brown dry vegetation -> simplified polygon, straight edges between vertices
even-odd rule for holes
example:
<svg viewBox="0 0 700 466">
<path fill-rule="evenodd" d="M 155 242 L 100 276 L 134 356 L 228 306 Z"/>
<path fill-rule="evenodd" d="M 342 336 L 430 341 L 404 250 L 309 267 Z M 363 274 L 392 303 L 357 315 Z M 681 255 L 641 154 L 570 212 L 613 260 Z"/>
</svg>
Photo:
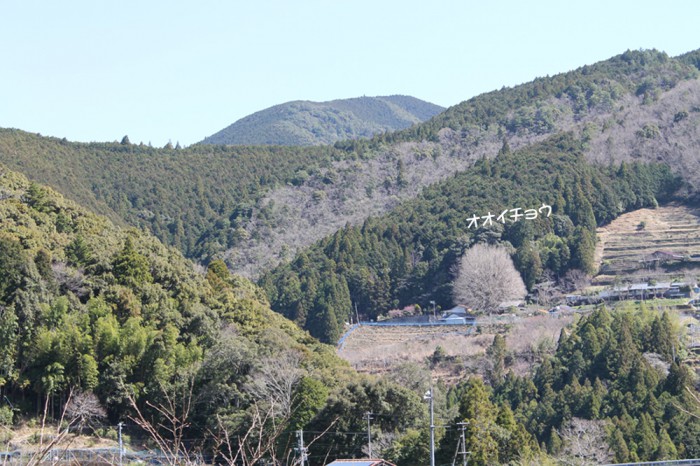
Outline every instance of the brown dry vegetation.
<svg viewBox="0 0 700 466">
<path fill-rule="evenodd" d="M 20 450 L 25 451 L 31 451 L 38 448 L 38 439 L 41 434 L 41 427 L 23 424 L 19 426 L 14 426 L 10 429 L 4 428 L 2 433 L 4 442 L 0 448 L 10 451 Z M 91 435 L 79 435 L 72 433 L 67 435 L 64 439 L 56 444 L 55 448 L 59 449 L 106 448 L 118 448 L 118 441 Z M 44 430 L 44 443 L 47 443 L 54 435 L 56 430 L 55 426 L 47 425 Z"/>
<path fill-rule="evenodd" d="M 668 280 L 689 275 L 696 276 L 698 272 L 692 264 L 669 271 L 659 267 L 644 267 L 641 261 L 650 256 L 656 251 L 667 251 L 687 256 L 700 255 L 700 210 L 678 205 L 670 205 L 652 209 L 642 209 L 622 215 L 608 225 L 597 230 L 598 242 L 596 253 L 596 258 L 601 274 L 592 282 L 596 285 L 611 284 L 615 279 L 620 280 L 642 281 L 647 279 Z M 644 222 L 644 228 L 639 227 Z"/>
<path fill-rule="evenodd" d="M 433 375 L 448 380 L 458 380 L 469 374 L 478 373 L 483 374 L 486 368 L 485 355 L 486 350 L 491 344 L 496 334 L 505 334 L 508 351 L 514 355 L 512 369 L 519 374 L 527 374 L 543 353 L 553 351 L 562 328 L 573 322 L 574 316 L 553 317 L 541 316 L 515 318 L 510 321 L 480 325 L 481 333 L 474 332 L 467 334 L 468 326 L 440 327 L 381 327 L 363 326 L 352 332 L 339 352 L 340 356 L 348 361 L 358 372 L 381 373 L 386 372 L 405 362 L 428 364 L 437 347 L 442 347 L 446 356 L 445 361 L 432 367 Z"/>
</svg>

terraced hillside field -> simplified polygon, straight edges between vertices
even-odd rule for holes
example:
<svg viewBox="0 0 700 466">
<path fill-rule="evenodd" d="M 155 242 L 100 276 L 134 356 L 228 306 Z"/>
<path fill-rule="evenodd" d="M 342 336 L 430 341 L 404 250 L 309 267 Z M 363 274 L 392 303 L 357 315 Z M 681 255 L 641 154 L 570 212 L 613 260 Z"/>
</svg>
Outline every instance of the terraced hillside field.
<svg viewBox="0 0 700 466">
<path fill-rule="evenodd" d="M 659 281 L 668 281 L 681 278 L 688 275 L 694 278 L 700 273 L 700 210 L 678 205 L 670 205 L 652 209 L 642 209 L 625 214 L 606 226 L 598 229 L 598 239 L 597 258 L 600 272 L 593 282 L 597 285 L 609 285 L 617 281 L 643 281 L 653 279 Z"/>
<path fill-rule="evenodd" d="M 432 372 L 446 380 L 457 379 L 467 374 L 482 373 L 486 367 L 485 351 L 492 343 L 496 334 L 505 335 L 507 349 L 513 352 L 513 369 L 518 373 L 525 373 L 534 361 L 547 352 L 553 350 L 558 339 L 561 329 L 573 321 L 573 316 L 550 316 L 540 315 L 532 317 L 517 317 L 478 323 L 478 330 L 467 326 L 415 327 L 411 326 L 385 327 L 362 326 L 351 332 L 337 353 L 360 372 L 379 373 L 390 371 L 404 362 L 422 363 L 432 360 L 438 346 L 442 349 L 443 359 L 432 365 Z"/>
</svg>

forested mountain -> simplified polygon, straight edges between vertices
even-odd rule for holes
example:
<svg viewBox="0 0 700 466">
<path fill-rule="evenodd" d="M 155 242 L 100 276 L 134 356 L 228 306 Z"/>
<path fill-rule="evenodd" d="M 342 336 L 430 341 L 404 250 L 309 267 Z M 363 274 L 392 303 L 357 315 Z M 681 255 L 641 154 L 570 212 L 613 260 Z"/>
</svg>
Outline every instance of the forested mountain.
<svg viewBox="0 0 700 466">
<path fill-rule="evenodd" d="M 254 212 L 247 230 L 266 239 L 263 244 L 277 252 L 277 257 L 269 257 L 254 240 L 233 248 L 227 260 L 235 269 L 249 268 L 254 276 L 258 270 L 249 265 L 259 263 L 261 257 L 271 261 L 289 258 L 289 249 L 298 249 L 339 229 L 348 222 L 358 225 L 369 215 L 379 215 L 394 208 L 401 201 L 415 196 L 422 188 L 468 167 L 481 157 L 495 157 L 505 139 L 512 150 L 535 143 L 562 131 L 571 131 L 584 141 L 584 153 L 587 159 L 604 164 L 639 161 L 666 163 L 690 182 L 691 191 L 698 186 L 700 162 L 696 155 L 700 149 L 700 83 L 696 67 L 686 63 L 693 54 L 677 59 L 655 51 L 625 52 L 612 59 L 571 72 L 478 96 L 452 108 L 428 121 L 409 130 L 378 136 L 369 141 L 346 141 L 335 145 L 359 156 L 362 163 L 348 160 L 337 162 L 331 175 L 336 182 L 328 183 L 325 174 L 310 179 L 299 187 L 280 187 L 266 195 L 262 202 L 271 212 L 258 219 Z"/>
<path fill-rule="evenodd" d="M 335 342 L 353 306 L 370 319 L 392 307 L 435 300 L 442 308 L 453 304 L 449 288 L 455 262 L 475 242 L 486 242 L 508 248 L 530 291 L 543 276 L 558 279 L 571 270 L 592 271 L 595 228 L 625 211 L 694 195 L 700 106 L 695 53 L 674 60 L 658 52 L 640 51 L 562 75 L 472 99 L 426 124 L 396 135 L 314 148 L 201 146 L 157 149 L 129 143 L 79 144 L 13 130 L 0 130 L 0 159 L 112 217 L 117 224 L 77 206 L 52 190 L 0 165 L 0 396 L 0 424 L 9 425 L 36 414 L 58 421 L 66 404 L 93 396 L 105 407 L 108 426 L 129 416 L 151 426 L 174 456 L 197 450 L 226 464 L 252 464 L 293 458 L 296 428 L 319 438 L 309 446 L 310 464 L 323 464 L 330 458 L 363 456 L 367 412 L 371 412 L 376 451 L 402 466 L 425 465 L 428 461 L 428 412 L 422 397 L 427 384 L 392 373 L 393 380 L 358 376 L 327 347 L 277 313 L 267 303 L 324 341 Z M 700 456 L 700 408 L 693 399 L 680 326 L 669 314 L 631 307 L 611 313 L 601 307 L 563 332 L 551 354 L 537 355 L 530 374 L 515 375 L 500 334 L 488 349 L 489 376 L 436 387 L 436 413 L 448 429 L 438 428 L 438 458 L 448 463 L 456 448 L 455 422 L 468 421 L 465 447 L 473 453 L 469 464 L 551 464 L 552 456 L 603 462 L 683 458 Z M 230 272 L 220 257 L 232 265 L 258 264 L 247 269 L 253 275 L 280 260 L 284 263 L 262 275 L 261 288 Z M 207 265 L 195 265 L 142 230 L 125 225 L 148 228 Z M 503 213 L 508 217 L 485 226 L 484 216 Z M 272 257 L 259 251 L 271 246 Z"/>
<path fill-rule="evenodd" d="M 674 59 L 655 51 L 629 51 L 612 59 L 569 72 L 475 97 L 411 129 L 374 137 L 368 141 L 343 141 L 332 147 L 230 147 L 197 145 L 184 149 L 156 149 L 136 144 L 80 144 L 12 130 L 0 130 L 0 161 L 40 182 L 51 185 L 69 197 L 120 223 L 147 228 L 168 244 L 177 245 L 187 256 L 206 263 L 213 258 L 223 258 L 231 269 L 254 278 L 279 263 L 292 260 L 297 252 L 348 224 L 361 225 L 367 217 L 381 215 L 419 194 L 423 188 L 470 167 L 482 157 L 495 157 L 506 140 L 511 151 L 545 139 L 561 131 L 571 131 L 582 140 L 585 158 L 605 164 L 636 161 L 665 162 L 689 182 L 690 191 L 695 189 L 700 162 L 695 155 L 700 148 L 700 83 L 696 66 L 698 51 Z"/>
<path fill-rule="evenodd" d="M 224 129 L 204 139 L 201 144 L 238 145 L 281 145 L 302 146 L 326 144 L 332 144 L 336 141 L 370 137 L 378 133 L 402 129 L 427 120 L 445 109 L 410 96 L 394 95 L 393 96 L 365 97 L 335 100 L 326 102 L 294 101 L 274 106 L 243 118 Z"/>
<path fill-rule="evenodd" d="M 583 318 L 569 331 L 562 331 L 555 354 L 545 358 L 530 377 L 518 377 L 508 370 L 508 356 L 503 339 L 497 336 L 487 352 L 496 370 L 491 379 L 492 388 L 485 387 L 481 380 L 473 379 L 452 390 L 447 399 L 459 405 L 459 419 L 468 419 L 467 444 L 475 464 L 503 464 L 513 459 L 504 446 L 509 441 L 518 443 L 523 453 L 533 450 L 538 443 L 559 460 L 555 463 L 540 459 L 528 464 L 597 464 L 695 458 L 700 455 L 700 418 L 697 404 L 687 388 L 692 386 L 692 375 L 673 353 L 673 346 L 679 339 L 671 316 L 650 311 L 642 306 L 639 310 L 629 309 L 612 313 L 603 307 Z M 456 431 L 442 440 L 444 445 L 455 444 Z M 504 437 L 498 426 L 508 426 L 515 433 Z M 443 461 L 448 462 L 453 452 L 443 448 Z M 517 426 L 522 421 L 526 433 L 536 438 L 534 443 Z"/>
<path fill-rule="evenodd" d="M 37 413 L 73 426 L 113 424 L 130 417 L 153 430 L 140 433 L 167 455 L 168 464 L 180 463 L 184 454 L 197 453 L 226 464 L 245 464 L 294 458 L 294 430 L 301 428 L 317 439 L 309 445 L 310 465 L 323 464 L 329 458 L 363 456 L 365 412 L 375 413 L 372 426 L 376 452 L 405 466 L 426 464 L 428 456 L 428 413 L 420 398 L 426 387 L 414 380 L 409 388 L 390 381 L 358 376 L 334 356 L 332 348 L 320 344 L 268 308 L 261 291 L 245 279 L 230 275 L 221 261 L 214 261 L 202 275 L 177 252 L 136 229 L 122 229 L 14 172 L 0 168 L 0 388 L 7 403 L 0 406 L 0 425 L 9 426 Z M 481 465 L 521 460 L 525 464 L 550 464 L 552 457 L 610 459 L 621 461 L 697 457 L 700 453 L 700 410 L 686 390 L 690 383 L 688 369 L 674 357 L 684 350 L 671 317 L 643 309 L 612 314 L 601 308 L 561 336 L 556 354 L 544 360 L 532 376 L 520 377 L 511 373 L 502 337 L 497 337 L 486 354 L 494 368 L 488 388 L 480 378 L 471 378 L 451 388 L 438 387 L 435 412 L 446 424 L 467 421 L 466 446 L 473 453 L 471 463 Z M 566 150 L 567 141 L 558 141 L 562 154 L 555 167 L 594 185 L 606 179 Z M 646 179 L 656 191 L 663 191 L 664 172 L 635 166 L 615 175 L 627 196 L 635 196 L 624 185 Z M 455 442 L 455 429 L 437 429 L 438 458 L 452 458 Z M 593 207 L 583 204 L 569 213 L 587 217 Z M 505 186 L 516 171 L 502 174 Z M 107 408 L 104 419 L 94 403 Z M 580 429 L 585 428 L 585 445 L 581 445 Z M 580 186 L 576 184 L 572 195 L 575 202 Z M 641 204 L 650 192 L 639 192 Z M 592 199 L 610 194 L 602 189 Z"/>
<path fill-rule="evenodd" d="M 312 148 L 195 146 L 185 149 L 164 148 L 158 149 L 141 144 L 121 143 L 75 143 L 55 138 L 48 138 L 18 130 L 2 129 L 0 133 L 0 161 L 31 176 L 34 180 L 46 183 L 78 202 L 120 224 L 147 228 L 164 242 L 177 247 L 188 257 L 210 257 L 249 235 L 242 228 L 263 194 L 274 186 L 298 183 L 310 173 L 330 167 L 333 159 L 346 156 L 342 151 L 326 146 Z"/>
<path fill-rule="evenodd" d="M 344 227 L 298 255 L 294 260 L 264 275 L 260 282 L 267 291 L 273 307 L 324 341 L 335 341 L 356 304 L 365 317 L 374 318 L 390 309 L 417 303 L 425 308 L 432 299 L 445 309 L 453 304 L 450 292 L 453 266 L 468 247 L 479 241 L 504 244 L 512 249 L 517 267 L 530 291 L 544 270 L 559 278 L 572 268 L 592 273 L 596 226 L 608 222 L 626 210 L 653 206 L 670 199 L 682 184 L 665 165 L 636 163 L 604 166 L 587 164 L 584 155 L 585 143 L 566 133 L 514 152 L 504 148 L 495 159 L 483 158 L 472 168 L 425 189 L 416 199 L 403 203 L 385 216 L 367 219 L 362 225 Z M 483 223 L 471 224 L 469 217 L 496 216 L 508 210 L 501 222 L 494 217 L 488 226 Z M 524 220 L 522 216 L 527 209 L 540 209 L 536 219 Z M 521 217 L 514 220 L 510 209 L 520 208 Z M 551 212 L 540 208 L 551 205 Z"/>
<path fill-rule="evenodd" d="M 237 459 L 253 465 L 255 457 L 282 457 L 291 453 L 291 431 L 323 413 L 316 425 L 322 430 L 331 427 L 323 422 L 343 414 L 335 399 L 341 392 L 372 393 L 372 403 L 420 406 L 418 395 L 387 381 L 361 378 L 334 354 L 333 348 L 321 344 L 278 314 L 271 311 L 262 291 L 247 280 L 230 274 L 221 261 L 212 262 L 206 272 L 199 271 L 178 252 L 136 229 L 123 229 L 63 199 L 60 195 L 0 166 L 0 391 L 5 401 L 0 408 L 0 425 L 7 426 L 36 414 L 58 420 L 69 403 L 67 423 L 75 425 L 70 412 L 87 413 L 74 405 L 92 397 L 106 409 L 106 418 L 101 418 L 94 403 L 87 416 L 96 416 L 90 421 L 112 425 L 129 417 L 149 423 L 165 440 L 174 455 L 201 449 L 210 456 L 218 451 L 222 460 L 242 446 Z M 425 411 L 415 407 L 402 417 L 385 419 L 379 423 L 389 431 L 418 423 Z M 177 433 L 159 427 L 164 422 L 177 426 Z M 352 439 L 338 442 L 338 448 L 352 448 Z M 228 439 L 242 439 L 248 433 L 249 439 L 227 444 Z"/>
</svg>

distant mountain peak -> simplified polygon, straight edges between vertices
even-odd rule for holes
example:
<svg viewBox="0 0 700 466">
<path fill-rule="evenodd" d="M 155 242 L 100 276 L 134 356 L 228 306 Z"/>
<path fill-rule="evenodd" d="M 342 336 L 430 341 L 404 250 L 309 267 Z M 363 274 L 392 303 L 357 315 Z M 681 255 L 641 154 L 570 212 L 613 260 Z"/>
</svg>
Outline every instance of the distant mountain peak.
<svg viewBox="0 0 700 466">
<path fill-rule="evenodd" d="M 283 145 L 298 146 L 330 144 L 340 140 L 366 138 L 382 132 L 404 129 L 427 120 L 444 110 L 443 107 L 409 96 L 399 95 L 362 97 L 321 102 L 298 100 L 280 104 L 252 114 L 241 119 L 224 129 L 204 139 L 202 144 L 223 145 Z"/>
</svg>

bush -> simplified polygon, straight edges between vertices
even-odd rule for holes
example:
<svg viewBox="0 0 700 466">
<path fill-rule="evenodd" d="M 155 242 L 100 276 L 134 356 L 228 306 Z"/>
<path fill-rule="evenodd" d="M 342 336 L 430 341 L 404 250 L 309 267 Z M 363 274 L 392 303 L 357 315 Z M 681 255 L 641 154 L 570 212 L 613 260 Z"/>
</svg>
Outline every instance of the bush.
<svg viewBox="0 0 700 466">
<path fill-rule="evenodd" d="M 13 436 L 14 436 L 12 431 L 8 429 L 3 429 L 1 430 L 0 431 L 0 445 L 6 445 L 12 440 Z"/>
<path fill-rule="evenodd" d="M 41 434 L 38 432 L 34 432 L 27 440 L 27 441 L 30 445 L 34 445 L 39 444 L 39 443 L 41 439 Z"/>
<path fill-rule="evenodd" d="M 13 410 L 8 406 L 3 406 L 1 407 L 0 408 L 0 425 L 4 426 L 8 426 L 12 425 L 13 421 Z"/>
<path fill-rule="evenodd" d="M 637 131 L 636 134 L 638 137 L 648 139 L 655 139 L 661 135 L 660 131 L 657 125 L 649 123 L 643 126 L 643 128 Z"/>
<path fill-rule="evenodd" d="M 687 118 L 689 115 L 687 111 L 678 111 L 674 116 L 674 122 L 677 123 Z"/>
<path fill-rule="evenodd" d="M 110 428 L 104 428 L 101 436 L 107 439 L 112 440 L 118 440 L 118 433 L 116 429 L 112 427 L 108 427 Z"/>
<path fill-rule="evenodd" d="M 443 347 L 439 345 L 435 348 L 435 349 L 430 361 L 432 364 L 434 366 L 446 360 L 447 359 L 447 355 Z"/>
</svg>

